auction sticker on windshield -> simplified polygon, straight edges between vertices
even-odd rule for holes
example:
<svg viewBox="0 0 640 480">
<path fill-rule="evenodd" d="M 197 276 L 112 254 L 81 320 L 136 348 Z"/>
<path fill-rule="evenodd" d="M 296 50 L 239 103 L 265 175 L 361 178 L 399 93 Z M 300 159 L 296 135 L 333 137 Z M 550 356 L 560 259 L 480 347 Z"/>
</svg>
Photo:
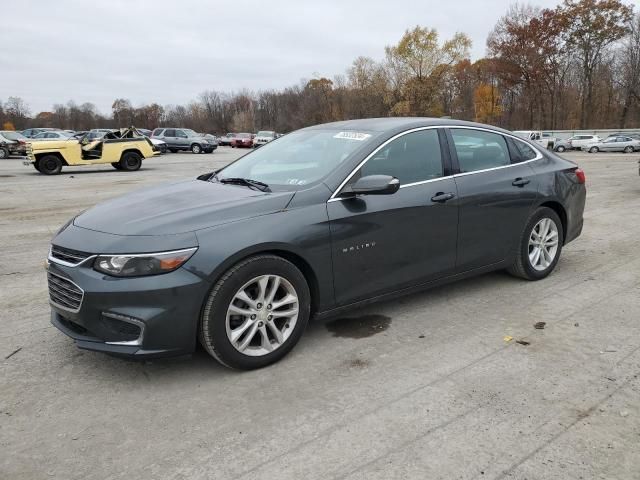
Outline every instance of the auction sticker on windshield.
<svg viewBox="0 0 640 480">
<path fill-rule="evenodd" d="M 369 138 L 371 135 L 369 134 L 357 132 L 340 132 L 332 137 L 334 138 L 348 139 L 350 140 L 363 141 Z"/>
</svg>

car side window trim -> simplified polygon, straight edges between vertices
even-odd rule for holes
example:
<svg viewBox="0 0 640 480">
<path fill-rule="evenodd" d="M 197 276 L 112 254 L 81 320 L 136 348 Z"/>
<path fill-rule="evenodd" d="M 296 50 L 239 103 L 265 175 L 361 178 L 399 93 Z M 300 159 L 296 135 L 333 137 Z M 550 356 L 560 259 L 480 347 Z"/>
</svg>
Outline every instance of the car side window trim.
<svg viewBox="0 0 640 480">
<path fill-rule="evenodd" d="M 424 127 L 419 127 L 401 132 L 388 139 L 371 152 L 365 159 L 360 162 L 340 184 L 336 190 L 332 194 L 327 202 L 338 201 L 344 200 L 344 198 L 338 196 L 343 188 L 344 188 L 355 174 L 372 158 L 381 150 L 393 141 L 405 135 L 419 131 L 443 128 L 440 126 L 426 126 Z M 451 175 L 447 175 L 438 178 L 425 180 L 401 185 L 400 188 L 405 188 L 432 182 L 440 181 L 446 178 L 450 178 Z M 448 173 L 447 164 L 447 158 L 442 150 L 443 148 L 442 141 L 439 136 L 444 173 Z"/>
<path fill-rule="evenodd" d="M 543 157 L 542 153 L 530 143 L 526 142 L 525 143 L 536 152 L 536 157 L 530 160 L 523 161 L 495 167 L 468 172 L 460 172 L 460 169 L 452 137 L 450 131 L 452 129 L 456 129 L 477 130 L 500 135 L 515 140 L 523 141 L 523 139 L 514 135 L 479 127 L 467 126 L 447 125 L 442 127 L 447 131 L 447 137 L 450 147 L 450 152 L 454 169 L 453 178 L 457 177 L 477 174 L 522 165 L 542 159 Z"/>
</svg>

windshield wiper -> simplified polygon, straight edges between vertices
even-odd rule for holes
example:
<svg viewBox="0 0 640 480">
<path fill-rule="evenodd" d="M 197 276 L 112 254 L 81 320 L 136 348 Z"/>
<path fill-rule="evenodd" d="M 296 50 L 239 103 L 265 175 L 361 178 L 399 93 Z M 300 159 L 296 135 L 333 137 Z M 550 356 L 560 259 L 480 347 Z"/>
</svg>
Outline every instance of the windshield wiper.
<svg viewBox="0 0 640 480">
<path fill-rule="evenodd" d="M 256 180 L 237 177 L 230 177 L 226 178 L 218 179 L 219 182 L 225 184 L 233 184 L 242 185 L 259 190 L 265 192 L 272 192 L 268 184 Z"/>
</svg>

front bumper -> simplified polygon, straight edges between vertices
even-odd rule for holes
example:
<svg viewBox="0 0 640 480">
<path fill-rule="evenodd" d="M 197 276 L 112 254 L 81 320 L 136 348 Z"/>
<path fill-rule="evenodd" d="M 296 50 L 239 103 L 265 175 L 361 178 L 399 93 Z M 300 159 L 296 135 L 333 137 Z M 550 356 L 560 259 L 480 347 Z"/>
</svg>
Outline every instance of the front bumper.
<svg viewBox="0 0 640 480">
<path fill-rule="evenodd" d="M 192 353 L 195 349 L 200 310 L 210 285 L 199 276 L 182 267 L 173 272 L 149 277 L 123 278 L 110 277 L 94 270 L 91 266 L 92 260 L 83 264 L 73 267 L 50 262 L 48 266 L 49 275 L 73 284 L 82 291 L 80 303 L 77 309 L 62 305 L 57 292 L 65 288 L 49 282 L 49 291 L 51 307 L 51 323 L 62 332 L 73 339 L 79 348 L 138 358 L 170 356 Z"/>
</svg>

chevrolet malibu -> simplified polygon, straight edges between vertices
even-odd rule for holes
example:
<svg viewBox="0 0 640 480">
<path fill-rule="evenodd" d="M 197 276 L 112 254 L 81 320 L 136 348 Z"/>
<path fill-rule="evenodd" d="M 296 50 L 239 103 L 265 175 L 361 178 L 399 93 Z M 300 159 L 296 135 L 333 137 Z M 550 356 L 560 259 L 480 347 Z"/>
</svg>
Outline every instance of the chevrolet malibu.
<svg viewBox="0 0 640 480">
<path fill-rule="evenodd" d="M 581 234 L 586 191 L 584 173 L 577 165 L 504 130 L 476 123 L 424 118 L 387 118 L 338 122 L 301 129 L 269 143 L 220 170 L 187 181 L 138 191 L 96 206 L 72 219 L 53 238 L 47 264 L 52 323 L 85 349 L 138 358 L 185 354 L 195 350 L 198 340 L 209 354 L 226 366 L 242 369 L 260 368 L 283 358 L 299 340 L 310 318 L 324 317 L 376 300 L 499 269 L 528 280 L 542 280 L 555 269 L 564 246 Z"/>
</svg>

